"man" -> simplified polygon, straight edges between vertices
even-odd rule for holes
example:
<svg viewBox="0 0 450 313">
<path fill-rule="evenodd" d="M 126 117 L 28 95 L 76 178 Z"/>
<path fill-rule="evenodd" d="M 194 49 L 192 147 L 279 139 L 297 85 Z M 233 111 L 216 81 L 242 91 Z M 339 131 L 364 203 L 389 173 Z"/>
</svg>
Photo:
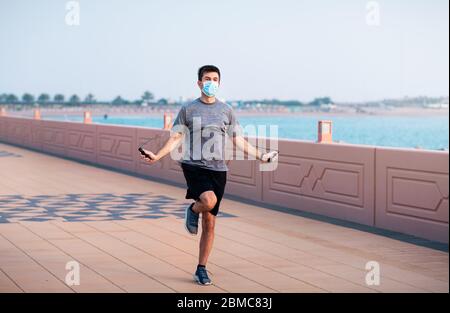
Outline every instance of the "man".
<svg viewBox="0 0 450 313">
<path fill-rule="evenodd" d="M 185 228 L 192 235 L 196 235 L 198 231 L 198 222 L 200 214 L 202 215 L 202 231 L 199 248 L 199 262 L 193 278 L 201 285 L 211 285 L 212 283 L 207 273 L 206 268 L 207 261 L 212 249 L 216 216 L 224 193 L 228 168 L 225 162 L 225 152 L 226 135 L 230 136 L 237 147 L 249 155 L 267 163 L 274 156 L 274 152 L 263 154 L 250 144 L 240 135 L 239 124 L 231 107 L 217 99 L 216 96 L 221 80 L 220 70 L 216 66 L 208 65 L 200 68 L 198 72 L 198 86 L 201 91 L 201 97 L 182 107 L 175 121 L 172 134 L 161 150 L 155 154 L 148 150 L 144 150 L 151 158 L 142 157 L 152 164 L 156 162 L 177 148 L 185 135 L 187 135 L 185 156 L 181 162 L 181 166 L 188 186 L 186 198 L 196 200 L 185 210 Z"/>
</svg>

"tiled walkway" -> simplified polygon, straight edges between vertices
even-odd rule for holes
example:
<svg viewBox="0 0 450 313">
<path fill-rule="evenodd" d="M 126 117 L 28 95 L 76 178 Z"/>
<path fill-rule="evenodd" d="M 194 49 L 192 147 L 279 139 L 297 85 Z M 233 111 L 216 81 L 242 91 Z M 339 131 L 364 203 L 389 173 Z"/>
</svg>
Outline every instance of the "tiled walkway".
<svg viewBox="0 0 450 313">
<path fill-rule="evenodd" d="M 216 226 L 214 249 L 208 265 L 215 285 L 207 287 L 199 286 L 192 281 L 192 273 L 197 263 L 198 243 L 199 238 L 188 235 L 183 228 L 183 210 L 187 202 L 184 189 L 158 183 L 3 144 L 0 144 L 0 292 L 449 292 L 449 262 L 448 253 L 360 231 L 225 199 Z M 370 261 L 377 261 L 381 267 L 380 286 L 366 284 L 366 264 Z M 68 286 L 64 281 L 69 271 L 66 266 L 71 260 L 80 263 L 80 285 Z"/>
</svg>

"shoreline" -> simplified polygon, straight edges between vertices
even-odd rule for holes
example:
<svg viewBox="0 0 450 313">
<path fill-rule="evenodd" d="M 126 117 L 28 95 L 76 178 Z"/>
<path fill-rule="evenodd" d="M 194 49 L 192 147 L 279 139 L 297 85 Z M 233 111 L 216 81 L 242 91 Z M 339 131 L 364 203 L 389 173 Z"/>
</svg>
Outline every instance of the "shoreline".
<svg viewBox="0 0 450 313">
<path fill-rule="evenodd" d="M 393 109 L 373 109 L 362 112 L 358 112 L 353 110 L 307 111 L 287 112 L 289 111 L 279 111 L 243 110 L 235 109 L 236 115 L 241 116 L 253 116 L 257 117 L 274 116 L 278 117 L 289 116 L 294 116 L 321 117 L 325 116 L 334 117 L 408 117 L 443 117 L 449 115 L 449 109 L 415 108 L 395 108 Z M 157 117 L 161 117 L 166 113 L 172 114 L 173 118 L 178 112 L 178 108 L 169 108 L 165 110 L 134 109 L 130 108 L 104 108 L 106 109 L 95 108 L 51 109 L 41 108 L 41 116 L 59 116 L 63 115 L 72 116 L 78 116 L 82 117 L 85 111 L 90 111 L 93 116 L 103 116 L 106 114 L 110 117 L 140 116 Z M 7 111 L 11 116 L 24 117 L 32 117 L 34 110 L 27 110 L 25 111 Z"/>
</svg>

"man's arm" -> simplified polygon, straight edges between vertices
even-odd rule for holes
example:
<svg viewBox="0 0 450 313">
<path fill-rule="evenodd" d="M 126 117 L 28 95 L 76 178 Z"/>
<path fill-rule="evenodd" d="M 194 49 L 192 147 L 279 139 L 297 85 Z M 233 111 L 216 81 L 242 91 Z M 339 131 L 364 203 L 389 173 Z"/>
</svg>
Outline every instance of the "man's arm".
<svg viewBox="0 0 450 313">
<path fill-rule="evenodd" d="M 177 148 L 180 142 L 183 138 L 184 134 L 179 132 L 174 132 L 167 141 L 164 145 L 159 151 L 159 152 L 155 154 L 152 152 L 148 150 L 143 149 L 149 156 L 150 154 L 151 159 L 147 158 L 143 156 L 141 157 L 150 163 L 151 164 L 155 163 L 170 153 L 176 148 Z"/>
<path fill-rule="evenodd" d="M 245 138 L 240 135 L 235 135 L 233 138 L 233 142 L 238 148 L 246 153 L 250 156 L 254 157 L 258 160 L 263 160 L 263 155 L 258 149 L 248 142 Z"/>
<path fill-rule="evenodd" d="M 148 155 L 152 158 L 142 157 L 151 164 L 156 162 L 164 157 L 175 149 L 183 138 L 186 132 L 186 128 L 176 132 L 177 127 L 186 126 L 186 107 L 183 106 L 180 110 L 175 120 L 172 128 L 171 135 L 169 139 L 159 151 L 159 152 L 155 154 L 150 151 L 143 149 Z"/>
</svg>

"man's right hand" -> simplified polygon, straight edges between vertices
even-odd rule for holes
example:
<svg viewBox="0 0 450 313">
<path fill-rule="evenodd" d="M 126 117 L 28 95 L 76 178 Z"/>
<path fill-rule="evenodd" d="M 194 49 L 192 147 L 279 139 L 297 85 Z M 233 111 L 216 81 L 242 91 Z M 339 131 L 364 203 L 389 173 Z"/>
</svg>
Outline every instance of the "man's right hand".
<svg viewBox="0 0 450 313">
<path fill-rule="evenodd" d="M 150 156 L 150 158 L 141 154 L 140 155 L 142 159 L 150 164 L 152 164 L 156 163 L 159 159 L 154 153 L 148 150 L 143 149 L 146 154 Z"/>
</svg>

